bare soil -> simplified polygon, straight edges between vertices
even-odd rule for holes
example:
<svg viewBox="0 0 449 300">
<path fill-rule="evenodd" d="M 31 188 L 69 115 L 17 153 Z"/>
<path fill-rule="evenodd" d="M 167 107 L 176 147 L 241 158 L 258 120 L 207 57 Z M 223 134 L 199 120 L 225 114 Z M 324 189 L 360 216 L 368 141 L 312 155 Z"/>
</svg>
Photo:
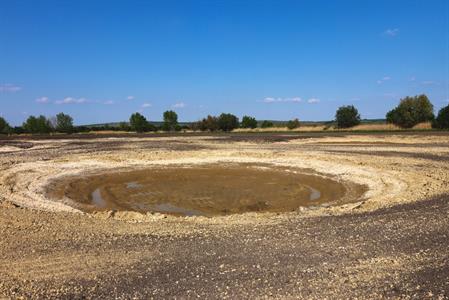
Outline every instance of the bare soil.
<svg viewBox="0 0 449 300">
<path fill-rule="evenodd" d="M 284 135 L 240 135 L 236 141 L 233 135 L 205 136 L 133 137 L 32 139 L 8 141 L 0 147 L 0 298 L 115 298 L 119 299 L 178 298 L 269 298 L 340 299 L 357 298 L 448 299 L 449 292 L 449 135 L 439 133 L 428 136 L 419 134 L 307 136 L 289 138 Z M 153 213 L 140 213 L 131 211 L 86 213 L 76 209 L 67 197 L 56 201 L 45 196 L 49 184 L 67 177 L 128 168 L 150 168 L 183 164 L 194 166 L 205 163 L 235 164 L 262 163 L 274 166 L 307 169 L 343 182 L 366 186 L 366 191 L 360 201 L 327 207 L 311 207 L 292 212 L 258 212 L 210 217 L 182 217 Z"/>
</svg>

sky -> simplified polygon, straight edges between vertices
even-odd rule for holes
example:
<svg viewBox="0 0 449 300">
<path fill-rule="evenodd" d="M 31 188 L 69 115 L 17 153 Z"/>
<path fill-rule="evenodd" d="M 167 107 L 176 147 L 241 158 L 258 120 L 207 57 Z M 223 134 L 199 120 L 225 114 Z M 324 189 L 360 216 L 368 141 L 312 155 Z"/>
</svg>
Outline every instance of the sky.
<svg viewBox="0 0 449 300">
<path fill-rule="evenodd" d="M 426 93 L 437 110 L 449 103 L 449 0 L 389 0 L 341 1 L 319 0 L 258 0 L 254 1 L 182 0 L 115 1 L 111 0 L 0 0 L 0 114 L 13 125 L 19 125 L 30 115 L 54 115 L 62 111 L 73 116 L 76 124 L 90 124 L 128 120 L 132 112 L 141 112 L 151 121 L 161 120 L 163 111 L 171 109 L 177 112 L 181 121 L 195 121 L 209 114 L 229 112 L 238 116 L 251 115 L 258 119 L 283 120 L 295 118 L 309 121 L 332 120 L 339 105 L 356 105 L 363 119 L 381 118 L 405 96 Z"/>
</svg>

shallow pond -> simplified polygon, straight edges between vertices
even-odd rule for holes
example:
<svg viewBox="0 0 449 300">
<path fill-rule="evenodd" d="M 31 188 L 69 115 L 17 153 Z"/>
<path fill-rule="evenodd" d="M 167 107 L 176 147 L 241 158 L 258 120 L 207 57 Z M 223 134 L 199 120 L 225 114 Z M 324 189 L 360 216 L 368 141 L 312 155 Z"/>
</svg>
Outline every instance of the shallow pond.
<svg viewBox="0 0 449 300">
<path fill-rule="evenodd" d="M 302 170 L 283 167 L 251 164 L 227 165 L 211 164 L 213 165 L 154 167 L 150 169 L 127 171 L 110 171 L 106 173 L 87 175 L 83 177 L 69 177 L 56 181 L 49 187 L 47 194 L 50 198 L 59 199 L 66 197 L 74 201 L 76 207 L 87 212 L 113 210 L 123 210 L 143 212 L 156 212 L 187 216 L 198 215 L 210 216 L 259 211 L 282 212 L 295 210 L 302 206 L 314 206 L 339 200 L 345 195 L 346 187 L 342 183 Z"/>
</svg>

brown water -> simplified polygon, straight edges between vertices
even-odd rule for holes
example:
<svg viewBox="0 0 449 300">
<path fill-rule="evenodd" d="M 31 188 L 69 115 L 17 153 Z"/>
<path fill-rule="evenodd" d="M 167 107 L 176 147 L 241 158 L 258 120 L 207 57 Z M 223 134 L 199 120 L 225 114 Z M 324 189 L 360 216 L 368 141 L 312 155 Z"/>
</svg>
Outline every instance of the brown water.
<svg viewBox="0 0 449 300">
<path fill-rule="evenodd" d="M 209 165 L 205 166 L 191 166 L 157 167 L 151 169 L 128 171 L 112 172 L 81 177 L 67 178 L 54 182 L 48 190 L 48 197 L 60 199 L 65 196 L 75 201 L 77 208 L 87 212 L 113 210 L 123 210 L 143 212 L 156 212 L 187 216 L 198 215 L 212 216 L 257 211 L 283 212 L 296 210 L 301 206 L 314 206 L 326 203 L 338 202 L 347 194 L 348 186 L 333 180 L 302 171 L 279 167 L 255 165 Z M 361 189 L 355 193 L 361 195 Z"/>
</svg>

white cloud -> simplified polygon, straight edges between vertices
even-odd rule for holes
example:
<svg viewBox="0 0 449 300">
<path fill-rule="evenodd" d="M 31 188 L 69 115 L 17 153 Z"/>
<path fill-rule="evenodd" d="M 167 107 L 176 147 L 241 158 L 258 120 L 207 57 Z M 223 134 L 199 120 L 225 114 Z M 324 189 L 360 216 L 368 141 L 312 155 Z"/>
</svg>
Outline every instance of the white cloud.
<svg viewBox="0 0 449 300">
<path fill-rule="evenodd" d="M 10 93 L 14 93 L 20 91 L 22 88 L 13 84 L 12 84 L 6 83 L 8 84 L 1 84 L 0 87 L 0 92 Z"/>
<path fill-rule="evenodd" d="M 127 96 L 127 98 L 125 99 L 129 100 L 133 100 L 136 98 L 133 96 Z"/>
<path fill-rule="evenodd" d="M 383 82 L 388 81 L 392 78 L 388 76 L 385 76 L 379 80 L 377 80 L 378 85 L 379 84 L 382 84 Z"/>
<path fill-rule="evenodd" d="M 87 99 L 83 98 L 79 98 L 67 97 L 61 100 L 55 101 L 55 104 L 81 104 L 87 102 Z"/>
<path fill-rule="evenodd" d="M 38 103 L 43 104 L 45 104 L 49 102 L 49 98 L 44 96 L 44 97 L 37 98 L 35 101 Z"/>
<path fill-rule="evenodd" d="M 410 77 L 409 81 L 413 81 L 411 82 L 416 81 L 416 77 L 415 76 L 411 76 L 413 77 Z"/>
<path fill-rule="evenodd" d="M 141 107 L 143 108 L 147 108 L 152 106 L 152 104 L 148 103 L 144 103 L 144 105 L 143 103 Z"/>
<path fill-rule="evenodd" d="M 172 104 L 172 108 L 183 108 L 187 105 L 183 102 L 180 102 L 176 103 L 173 105 Z"/>
<path fill-rule="evenodd" d="M 106 105 L 113 105 L 114 103 L 114 101 L 110 100 L 106 100 L 108 101 L 104 101 L 103 104 Z"/>
<path fill-rule="evenodd" d="M 286 102 L 298 103 L 302 101 L 303 100 L 299 97 L 283 98 L 278 97 L 278 98 L 271 97 L 267 97 L 263 99 L 264 104 L 265 103 L 288 103 Z"/>
<path fill-rule="evenodd" d="M 310 104 L 320 103 L 318 102 L 320 102 L 320 99 L 316 98 L 311 98 L 306 101 Z"/>
<path fill-rule="evenodd" d="M 397 28 L 393 28 L 395 29 L 388 29 L 384 31 L 384 35 L 391 37 L 394 37 L 398 35 L 399 33 L 399 29 Z"/>
</svg>

